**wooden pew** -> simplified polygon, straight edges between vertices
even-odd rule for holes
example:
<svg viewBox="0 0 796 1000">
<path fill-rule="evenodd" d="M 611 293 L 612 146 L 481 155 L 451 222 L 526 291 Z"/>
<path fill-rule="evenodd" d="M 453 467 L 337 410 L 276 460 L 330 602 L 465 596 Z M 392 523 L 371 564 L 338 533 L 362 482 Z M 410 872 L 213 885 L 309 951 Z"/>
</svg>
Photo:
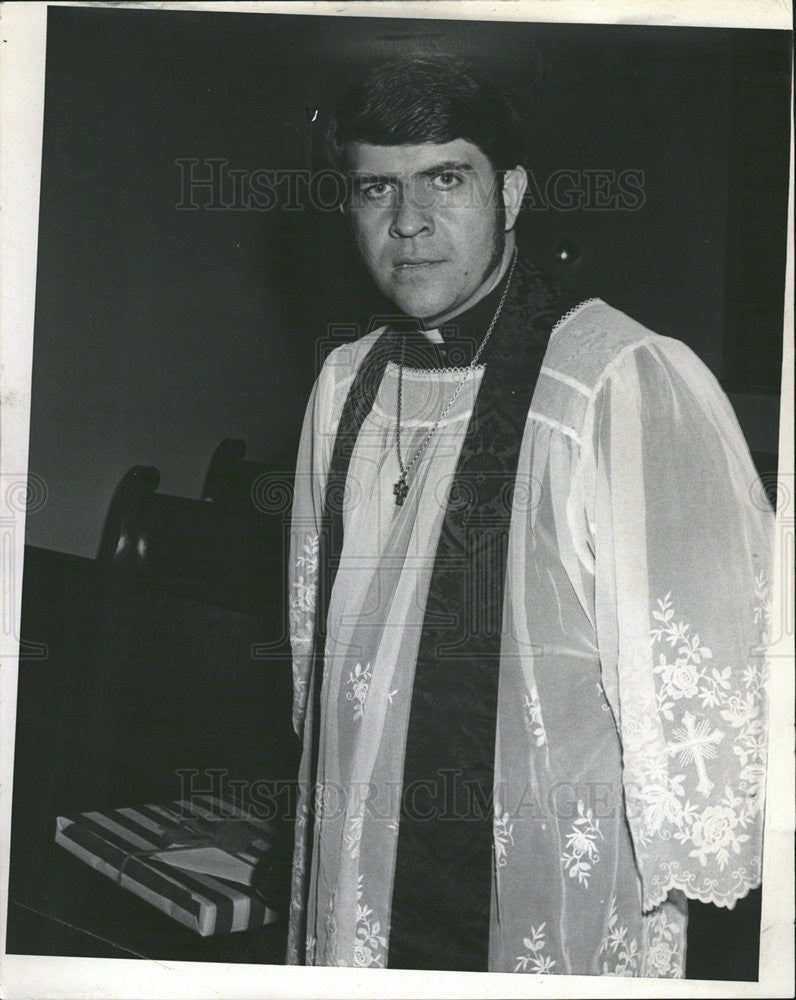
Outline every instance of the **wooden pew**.
<svg viewBox="0 0 796 1000">
<path fill-rule="evenodd" d="M 66 615 L 70 621 L 43 623 L 41 613 L 23 611 L 23 632 L 37 640 L 36 630 L 51 626 L 63 637 L 51 646 L 47 664 L 21 666 L 21 709 L 15 781 L 32 790 L 14 823 L 9 947 L 35 954 L 118 955 L 131 951 L 154 958 L 219 961 L 281 961 L 284 927 L 202 940 L 76 861 L 53 843 L 56 814 L 171 800 L 208 790 L 251 806 L 281 823 L 290 838 L 299 745 L 291 726 L 291 674 L 285 598 L 285 573 L 290 501 L 289 474 L 245 459 L 243 442 L 223 442 L 210 461 L 202 497 L 178 497 L 159 492 L 160 474 L 153 466 L 135 465 L 121 480 L 110 503 L 96 559 L 87 563 L 80 609 L 68 599 L 74 567 L 41 550 L 30 559 L 24 594 L 29 608 L 43 607 L 36 593 L 52 588 L 45 615 Z M 44 681 L 53 716 L 49 725 L 37 719 Z M 53 588 L 53 571 L 64 575 Z"/>
</svg>

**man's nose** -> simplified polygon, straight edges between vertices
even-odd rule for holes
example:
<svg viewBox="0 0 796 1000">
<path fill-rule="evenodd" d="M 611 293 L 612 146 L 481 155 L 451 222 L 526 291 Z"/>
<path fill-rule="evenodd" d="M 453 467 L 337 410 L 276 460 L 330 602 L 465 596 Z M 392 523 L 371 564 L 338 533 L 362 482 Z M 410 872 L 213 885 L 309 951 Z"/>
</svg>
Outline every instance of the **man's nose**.
<svg viewBox="0 0 796 1000">
<path fill-rule="evenodd" d="M 390 235 L 399 238 L 409 238 L 419 235 L 432 233 L 434 228 L 430 205 L 424 205 L 422 199 L 415 198 L 410 193 L 402 192 L 395 203 L 390 228 Z"/>
</svg>

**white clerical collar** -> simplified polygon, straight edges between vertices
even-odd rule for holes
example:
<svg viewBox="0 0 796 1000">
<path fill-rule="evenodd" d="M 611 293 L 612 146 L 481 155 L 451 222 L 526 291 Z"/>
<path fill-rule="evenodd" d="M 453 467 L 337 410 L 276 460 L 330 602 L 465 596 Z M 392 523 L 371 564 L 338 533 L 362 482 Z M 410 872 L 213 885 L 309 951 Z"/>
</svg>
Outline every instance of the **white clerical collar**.
<svg viewBox="0 0 796 1000">
<path fill-rule="evenodd" d="M 435 328 L 436 329 L 424 330 L 421 331 L 423 334 L 431 343 L 440 344 L 444 344 L 444 339 L 439 329 Z"/>
</svg>

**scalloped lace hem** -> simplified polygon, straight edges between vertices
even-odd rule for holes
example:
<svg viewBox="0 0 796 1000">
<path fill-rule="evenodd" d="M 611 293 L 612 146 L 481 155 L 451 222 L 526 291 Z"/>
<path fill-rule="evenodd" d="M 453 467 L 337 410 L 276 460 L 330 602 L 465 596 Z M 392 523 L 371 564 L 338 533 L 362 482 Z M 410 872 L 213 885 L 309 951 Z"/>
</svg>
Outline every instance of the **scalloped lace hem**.
<svg viewBox="0 0 796 1000">
<path fill-rule="evenodd" d="M 598 303 L 602 300 L 598 297 L 588 297 L 577 304 L 562 315 L 553 326 L 550 336 L 552 338 L 564 324 L 570 320 L 586 306 L 590 304 Z"/>
<path fill-rule="evenodd" d="M 419 368 L 403 365 L 402 370 L 404 375 L 411 375 L 415 376 L 420 375 L 425 376 L 431 374 L 436 376 L 443 375 L 453 375 L 461 377 L 468 374 L 482 372 L 485 368 L 485 364 L 481 363 L 474 366 L 456 367 L 452 366 L 439 368 Z M 397 372 L 401 366 L 392 360 L 387 361 L 387 368 Z"/>
<path fill-rule="evenodd" d="M 701 887 L 690 882 L 687 873 L 681 877 L 670 875 L 660 887 L 656 886 L 655 890 L 645 892 L 642 903 L 642 911 L 647 914 L 664 902 L 671 890 L 679 890 L 688 898 L 704 903 L 708 903 L 729 909 L 733 909 L 737 901 L 747 896 L 750 891 L 761 886 L 761 876 L 745 877 L 731 890 L 723 893 L 719 892 L 712 886 Z"/>
</svg>

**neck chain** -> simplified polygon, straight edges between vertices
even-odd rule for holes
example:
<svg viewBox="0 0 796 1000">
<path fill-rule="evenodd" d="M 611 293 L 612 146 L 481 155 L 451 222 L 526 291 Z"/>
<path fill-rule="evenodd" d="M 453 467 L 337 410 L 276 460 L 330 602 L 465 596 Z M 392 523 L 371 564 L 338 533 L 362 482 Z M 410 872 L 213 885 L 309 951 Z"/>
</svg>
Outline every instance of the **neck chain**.
<svg viewBox="0 0 796 1000">
<path fill-rule="evenodd" d="M 517 250 L 515 247 L 505 287 L 496 310 L 483 339 L 474 355 L 472 360 L 434 424 L 427 433 L 414 455 L 405 467 L 403 462 L 401 448 L 401 421 L 402 387 L 406 336 L 402 334 L 401 351 L 398 378 L 397 401 L 397 420 L 396 439 L 398 463 L 401 473 L 393 488 L 396 506 L 402 506 L 408 492 L 407 476 L 426 450 L 431 439 L 460 393 L 466 381 L 475 369 L 502 312 L 511 283 L 517 259 Z"/>
</svg>

